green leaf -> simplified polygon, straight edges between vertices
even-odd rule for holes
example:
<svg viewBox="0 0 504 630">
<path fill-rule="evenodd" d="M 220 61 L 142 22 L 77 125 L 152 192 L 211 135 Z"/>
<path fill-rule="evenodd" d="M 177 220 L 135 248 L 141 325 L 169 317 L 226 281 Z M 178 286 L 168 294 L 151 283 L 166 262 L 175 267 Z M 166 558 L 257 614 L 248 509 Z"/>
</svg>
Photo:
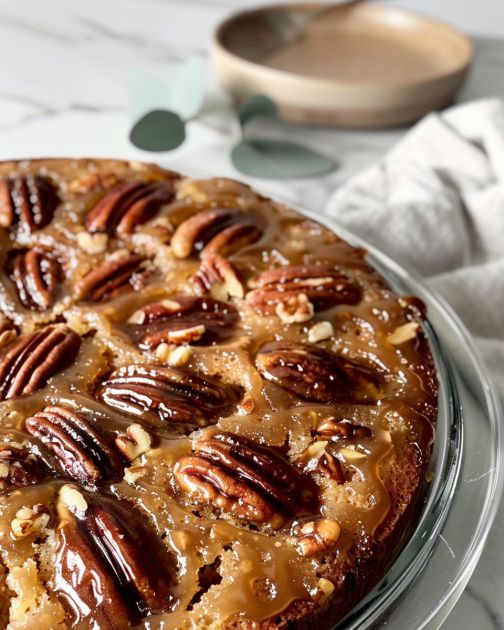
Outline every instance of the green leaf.
<svg viewBox="0 0 504 630">
<path fill-rule="evenodd" d="M 238 170 L 247 175 L 263 178 L 278 179 L 311 176 L 322 174 L 335 169 L 337 165 L 326 157 L 310 149 L 288 142 L 273 140 L 242 141 L 235 146 L 231 155 L 233 164 Z"/>
<path fill-rule="evenodd" d="M 147 113 L 135 123 L 130 133 L 130 140 L 134 146 L 145 151 L 160 152 L 172 150 L 181 145 L 185 138 L 185 124 L 178 115 L 170 111 L 159 109 Z"/>
<path fill-rule="evenodd" d="M 277 112 L 276 106 L 272 100 L 263 95 L 254 95 L 242 104 L 238 110 L 238 117 L 242 130 L 251 119 L 260 116 L 270 116 L 268 117 L 276 116 Z"/>
</svg>

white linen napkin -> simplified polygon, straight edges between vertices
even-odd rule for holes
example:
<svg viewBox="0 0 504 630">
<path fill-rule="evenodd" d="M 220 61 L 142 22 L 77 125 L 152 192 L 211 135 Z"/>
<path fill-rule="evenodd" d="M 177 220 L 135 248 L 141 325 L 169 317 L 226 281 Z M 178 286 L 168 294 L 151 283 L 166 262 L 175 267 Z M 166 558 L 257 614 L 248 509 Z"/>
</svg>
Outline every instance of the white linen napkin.
<svg viewBox="0 0 504 630">
<path fill-rule="evenodd" d="M 340 223 L 426 278 L 428 284 L 442 295 L 453 307 L 473 334 L 500 392 L 504 395 L 504 102 L 493 99 L 453 107 L 441 114 L 431 113 L 410 130 L 383 159 L 344 185 L 330 198 L 326 211 Z"/>
<path fill-rule="evenodd" d="M 484 100 L 454 107 L 441 114 L 430 114 L 409 131 L 383 159 L 341 187 L 329 200 L 326 211 L 344 225 L 405 265 L 423 275 L 429 285 L 449 302 L 473 334 L 502 399 L 504 399 L 504 101 Z M 460 602 L 443 625 L 446 630 L 476 627 L 497 628 L 502 611 L 502 581 L 500 577 L 504 563 L 504 502 L 500 509 L 479 563 Z"/>
</svg>

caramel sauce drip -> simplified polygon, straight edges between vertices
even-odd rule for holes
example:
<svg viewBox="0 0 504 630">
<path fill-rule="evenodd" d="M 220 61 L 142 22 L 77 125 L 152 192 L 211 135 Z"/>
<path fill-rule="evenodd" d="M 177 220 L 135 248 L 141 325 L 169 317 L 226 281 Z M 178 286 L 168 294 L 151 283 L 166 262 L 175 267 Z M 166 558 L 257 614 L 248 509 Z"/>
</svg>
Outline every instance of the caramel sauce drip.
<svg viewBox="0 0 504 630">
<path fill-rule="evenodd" d="M 313 518 L 333 519 L 342 531 L 330 555 L 334 567 L 343 562 L 353 544 L 371 538 L 390 513 L 392 500 L 382 472 L 400 458 L 405 444 L 416 444 L 421 466 L 429 456 L 436 406 L 436 381 L 426 341 L 414 325 L 424 317 L 414 299 L 396 297 L 364 260 L 364 255 L 318 224 L 261 197 L 242 184 L 222 179 L 203 181 L 175 180 L 176 199 L 161 206 L 155 215 L 125 237 L 99 234 L 91 246 L 83 236 L 86 215 L 103 197 L 107 189 L 124 181 L 157 182 L 168 176 L 164 170 L 121 162 L 55 161 L 0 165 L 1 177 L 16 171 L 46 174 L 58 188 L 65 205 L 59 205 L 49 226 L 23 236 L 23 243 L 14 242 L 9 230 L 0 230 L 0 307 L 24 335 L 47 323 L 65 321 L 83 339 L 76 362 L 50 378 L 46 386 L 31 395 L 0 403 L 1 443 L 30 447 L 34 441 L 23 429 L 25 419 L 51 404 L 67 405 L 87 415 L 112 442 L 134 422 L 140 422 L 152 436 L 152 448 L 132 463 L 129 471 L 136 477 L 109 484 L 106 491 L 135 505 L 176 558 L 177 574 L 173 589 L 173 610 L 149 616 L 150 627 L 203 628 L 217 619 L 225 622 L 236 618 L 265 619 L 280 614 L 294 601 L 320 598 L 319 582 L 320 556 L 304 557 L 296 546 L 289 525 L 278 530 L 248 527 L 227 515 L 186 503 L 172 477 L 177 460 L 192 453 L 192 435 L 182 435 L 148 411 L 135 419 L 95 399 L 96 386 L 115 370 L 133 364 L 162 364 L 153 346 L 140 348 L 132 341 L 129 322 L 141 308 L 158 301 L 199 294 L 191 279 L 200 266 L 198 249 L 184 259 L 175 257 L 169 245 L 171 235 L 188 218 L 205 209 L 222 208 L 257 216 L 262 233 L 229 256 L 247 293 L 255 278 L 270 267 L 322 264 L 336 269 L 362 290 L 361 300 L 352 304 L 338 303 L 304 321 L 288 323 L 276 314 L 260 314 L 244 299 L 233 299 L 233 325 L 226 333 L 190 344 L 190 357 L 181 369 L 219 379 L 242 393 L 242 400 L 212 427 L 281 451 L 291 464 L 315 479 L 319 492 L 319 508 Z M 262 346 L 274 340 L 307 345 L 312 327 L 319 322 L 330 322 L 333 334 L 312 343 L 320 349 L 351 361 L 373 375 L 373 398 L 366 401 L 339 399 L 326 403 L 301 397 L 278 381 L 268 383 L 258 371 L 257 356 Z M 62 480 L 49 474 L 41 483 L 16 489 L 0 498 L 0 547 L 5 565 L 11 569 L 36 556 L 45 586 L 51 594 L 51 530 L 56 518 L 54 505 Z M 52 250 L 65 275 L 53 306 L 45 311 L 31 311 L 23 305 L 7 274 L 7 251 L 19 246 Z M 78 300 L 71 288 L 109 256 L 121 256 L 125 251 L 147 257 L 155 269 L 141 289 L 132 288 L 113 299 L 95 303 Z M 45 535 L 15 540 L 11 525 L 21 507 L 46 504 L 52 517 Z M 316 432 L 329 417 L 367 427 L 366 437 L 344 441 Z M 316 472 L 317 458 L 324 449 L 339 460 L 346 480 L 341 485 Z M 413 336 L 400 344 L 388 341 L 400 327 L 412 323 Z M 93 625 L 92 609 L 76 627 Z"/>
</svg>

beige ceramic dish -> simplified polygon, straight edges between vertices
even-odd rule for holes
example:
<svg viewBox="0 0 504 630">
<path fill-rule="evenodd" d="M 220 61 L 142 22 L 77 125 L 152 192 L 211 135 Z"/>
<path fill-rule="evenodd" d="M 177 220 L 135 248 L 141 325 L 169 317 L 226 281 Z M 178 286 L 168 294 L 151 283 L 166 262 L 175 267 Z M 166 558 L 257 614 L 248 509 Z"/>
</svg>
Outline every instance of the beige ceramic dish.
<svg viewBox="0 0 504 630">
<path fill-rule="evenodd" d="M 239 38 L 233 37 L 246 20 L 257 19 L 258 13 L 270 11 L 272 7 L 241 12 L 224 21 L 215 32 L 212 55 L 214 66 L 222 84 L 238 102 L 253 94 L 264 94 L 275 102 L 282 117 L 287 120 L 312 124 L 325 124 L 346 127 L 384 127 L 412 122 L 428 112 L 448 105 L 463 82 L 473 57 L 472 45 L 466 37 L 444 24 L 405 10 L 375 3 L 358 3 L 341 6 L 308 26 L 303 37 L 260 61 L 246 59 L 240 51 Z M 279 8 L 306 10 L 314 5 L 283 5 Z"/>
</svg>

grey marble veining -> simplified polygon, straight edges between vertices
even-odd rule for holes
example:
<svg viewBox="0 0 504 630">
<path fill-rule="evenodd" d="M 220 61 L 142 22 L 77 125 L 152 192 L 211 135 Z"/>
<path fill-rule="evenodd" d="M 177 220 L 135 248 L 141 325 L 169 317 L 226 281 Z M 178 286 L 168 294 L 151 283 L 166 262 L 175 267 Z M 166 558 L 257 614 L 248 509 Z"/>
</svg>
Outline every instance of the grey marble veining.
<svg viewBox="0 0 504 630">
<path fill-rule="evenodd" d="M 214 27 L 227 13 L 245 4 L 230 0 L 89 0 L 79 3 L 66 0 L 0 0 L 0 159 L 40 156 L 83 155 L 111 156 L 138 159 L 153 158 L 129 145 L 127 135 L 131 121 L 128 112 L 129 85 L 135 72 L 148 69 L 165 77 L 189 56 L 205 57 Z M 283 182 L 252 182 L 287 200 L 317 211 L 322 209 L 331 193 L 343 182 L 369 165 L 392 146 L 404 133 L 405 129 L 365 132 L 336 130 L 279 124 L 263 124 L 257 133 L 300 141 L 332 157 L 340 165 L 334 172 L 322 177 Z M 228 159 L 233 140 L 232 111 L 225 97 L 216 86 L 209 69 L 205 107 L 200 119 L 188 125 L 188 138 L 182 147 L 170 154 L 159 156 L 163 163 L 198 173 L 237 175 Z M 459 603 L 444 625 L 444 630 L 500 630 L 504 628 L 504 584 L 502 542 L 504 538 L 504 517 L 501 512 L 475 573 Z M 504 96 L 504 39 L 493 38 L 475 39 L 477 57 L 469 79 L 459 98 L 467 100 L 489 96 Z"/>
</svg>

